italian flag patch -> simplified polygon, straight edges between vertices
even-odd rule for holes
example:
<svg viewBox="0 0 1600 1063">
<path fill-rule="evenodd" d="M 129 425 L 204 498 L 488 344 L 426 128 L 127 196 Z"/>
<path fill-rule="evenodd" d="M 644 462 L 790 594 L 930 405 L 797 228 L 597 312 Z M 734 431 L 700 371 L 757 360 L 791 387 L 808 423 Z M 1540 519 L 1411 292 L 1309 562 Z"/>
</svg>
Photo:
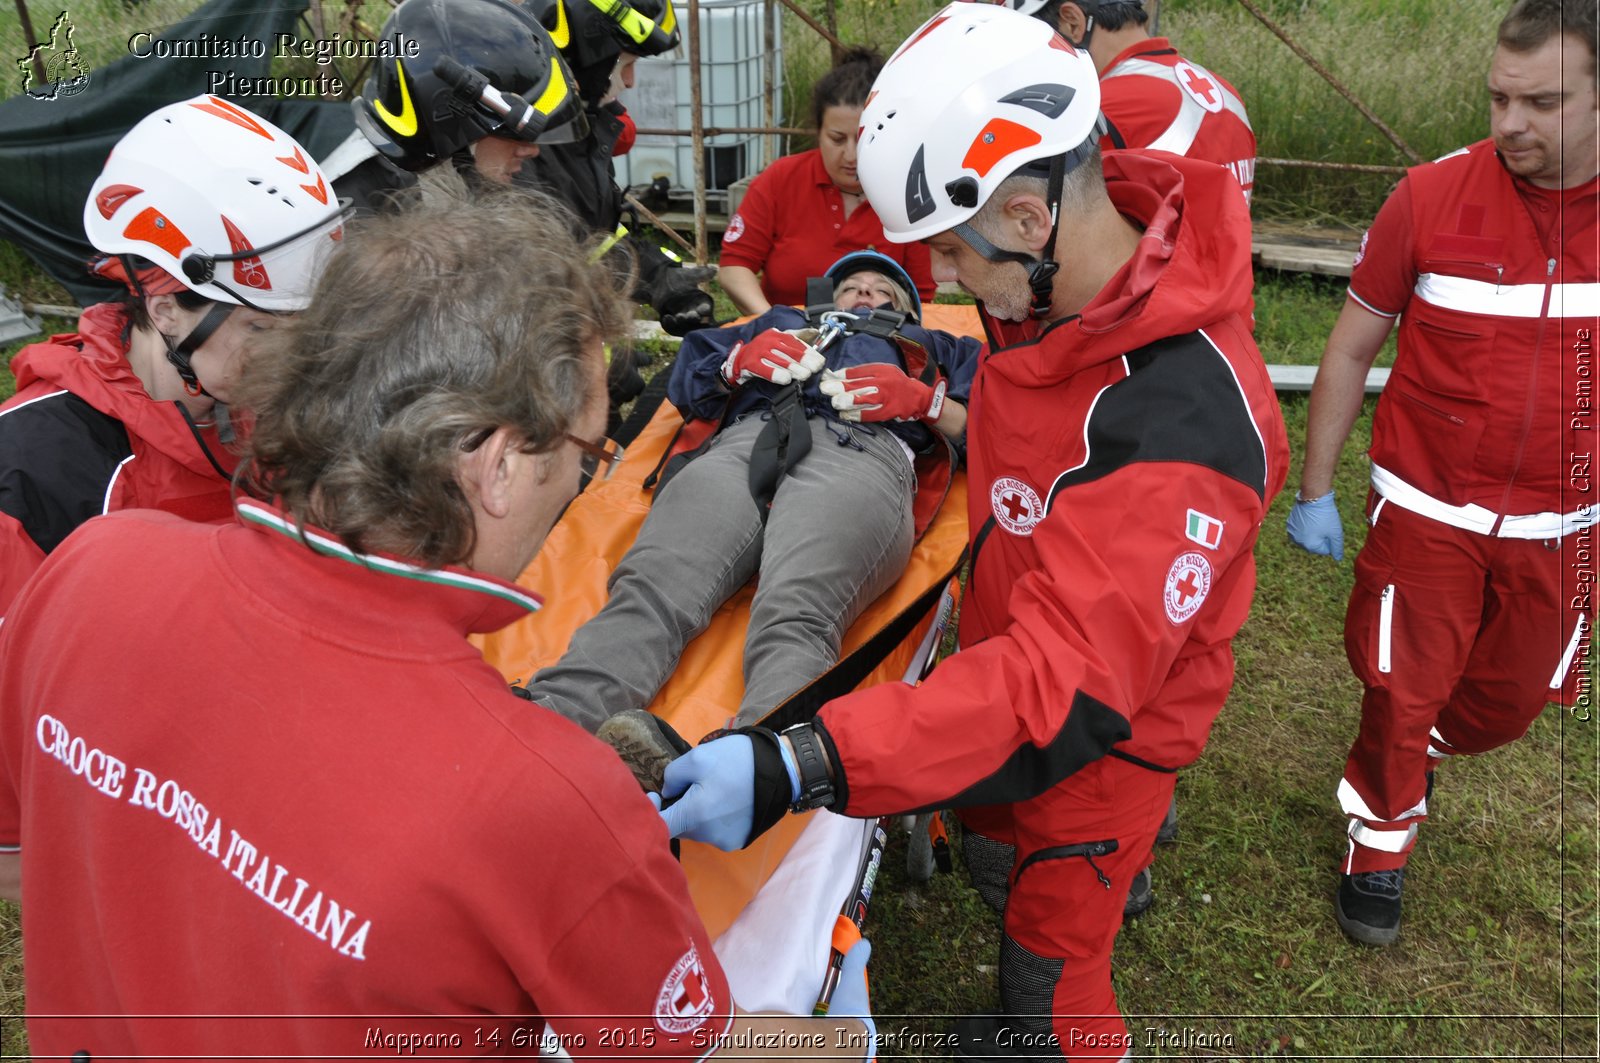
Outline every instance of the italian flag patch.
<svg viewBox="0 0 1600 1063">
<path fill-rule="evenodd" d="M 1186 538 L 1198 544 L 1212 550 L 1218 549 L 1225 522 L 1190 508 L 1187 512 Z"/>
</svg>

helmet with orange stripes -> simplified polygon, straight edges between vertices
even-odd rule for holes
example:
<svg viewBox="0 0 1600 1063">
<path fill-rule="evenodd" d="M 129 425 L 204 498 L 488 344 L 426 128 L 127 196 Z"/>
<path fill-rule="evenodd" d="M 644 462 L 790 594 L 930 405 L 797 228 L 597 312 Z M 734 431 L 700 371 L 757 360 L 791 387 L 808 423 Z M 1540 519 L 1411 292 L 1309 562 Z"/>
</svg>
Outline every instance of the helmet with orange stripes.
<svg viewBox="0 0 1600 1063">
<path fill-rule="evenodd" d="M 314 159 L 292 137 L 268 121 L 219 97 L 203 95 L 158 109 L 135 125 L 114 147 L 85 204 L 84 225 L 90 242 L 109 257 L 96 265 L 97 272 L 124 282 L 138 296 L 189 290 L 211 301 L 272 312 L 295 311 L 307 306 L 324 256 L 341 233 L 342 213 L 332 187 Z"/>
<path fill-rule="evenodd" d="M 991 262 L 1015 262 L 1027 270 L 1035 317 L 1045 315 L 1053 278 L 1060 267 L 1053 257 L 1064 177 L 1094 154 L 1103 128 L 1098 73 L 1089 54 L 1071 45 L 1039 20 L 995 4 L 958 2 L 948 5 L 907 39 L 884 65 L 862 112 L 856 173 L 890 240 L 904 244 L 951 230 Z M 1003 181 L 1022 172 L 1046 180 L 1048 208 L 1053 220 L 1049 243 L 1041 257 L 998 248 L 970 222 Z"/>
<path fill-rule="evenodd" d="M 903 243 L 927 238 L 968 221 L 1001 182 L 1026 165 L 1035 164 L 1043 175 L 1050 160 L 1065 156 L 1068 170 L 1092 151 L 1098 140 L 1100 91 L 1096 70 L 1089 56 L 1073 48 L 1040 21 L 993 4 L 952 3 L 923 25 L 886 61 L 862 112 L 857 175 L 890 240 Z"/>
</svg>

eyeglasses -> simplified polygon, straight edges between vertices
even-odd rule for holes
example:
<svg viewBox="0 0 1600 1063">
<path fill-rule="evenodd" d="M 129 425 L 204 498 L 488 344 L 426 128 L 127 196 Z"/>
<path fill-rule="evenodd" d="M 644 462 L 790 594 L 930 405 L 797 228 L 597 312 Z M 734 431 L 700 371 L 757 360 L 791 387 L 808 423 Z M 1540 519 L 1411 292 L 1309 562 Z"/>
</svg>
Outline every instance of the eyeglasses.
<svg viewBox="0 0 1600 1063">
<path fill-rule="evenodd" d="M 579 448 L 582 453 L 580 460 L 580 470 L 586 483 L 594 480 L 605 481 L 611 477 L 625 456 L 624 448 L 607 438 L 603 440 L 604 445 L 595 444 L 582 439 L 570 433 L 565 433 L 565 438 Z"/>
<path fill-rule="evenodd" d="M 579 465 L 584 484 L 597 479 L 603 481 L 610 478 L 625 456 L 625 449 L 608 438 L 602 440 L 604 445 L 589 442 L 570 433 L 563 433 L 565 439 L 578 447 L 581 452 Z M 476 450 L 494 433 L 494 428 L 483 429 L 469 437 L 460 444 L 460 449 L 465 452 Z"/>
</svg>

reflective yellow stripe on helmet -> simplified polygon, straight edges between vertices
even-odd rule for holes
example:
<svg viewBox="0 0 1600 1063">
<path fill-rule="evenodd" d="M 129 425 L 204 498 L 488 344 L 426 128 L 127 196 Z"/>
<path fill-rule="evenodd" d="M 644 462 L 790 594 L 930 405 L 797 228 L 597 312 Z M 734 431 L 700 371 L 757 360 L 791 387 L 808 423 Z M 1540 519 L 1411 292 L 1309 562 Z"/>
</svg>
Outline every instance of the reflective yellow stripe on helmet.
<svg viewBox="0 0 1600 1063">
<path fill-rule="evenodd" d="M 390 113 L 381 100 L 374 98 L 372 105 L 375 112 L 395 133 L 406 138 L 416 137 L 418 129 L 417 115 L 409 95 L 404 68 L 397 58 L 395 62 L 397 71 L 401 97 L 401 112 L 397 115 Z"/>
<path fill-rule="evenodd" d="M 595 6 L 614 20 L 635 43 L 643 44 L 657 28 L 655 22 L 639 13 L 623 0 L 590 0 Z"/>
<path fill-rule="evenodd" d="M 532 105 L 535 111 L 547 116 L 553 113 L 566 99 L 569 94 L 569 89 L 561 70 L 558 58 L 551 56 L 551 75 L 546 89 Z"/>
<path fill-rule="evenodd" d="M 557 17 L 555 29 L 550 32 L 551 39 L 557 49 L 564 49 L 568 46 L 570 39 L 570 31 L 565 10 L 565 0 L 557 0 L 556 5 Z"/>
</svg>

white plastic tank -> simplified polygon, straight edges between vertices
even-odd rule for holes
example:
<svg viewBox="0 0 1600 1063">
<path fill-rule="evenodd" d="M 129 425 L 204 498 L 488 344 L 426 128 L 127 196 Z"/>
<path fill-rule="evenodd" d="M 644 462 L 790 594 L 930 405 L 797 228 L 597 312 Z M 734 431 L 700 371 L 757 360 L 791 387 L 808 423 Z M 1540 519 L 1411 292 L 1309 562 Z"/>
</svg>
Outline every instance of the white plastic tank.
<svg viewBox="0 0 1600 1063">
<path fill-rule="evenodd" d="M 702 120 L 705 127 L 762 127 L 765 123 L 764 97 L 767 62 L 775 64 L 774 125 L 783 126 L 781 16 L 776 17 L 774 53 L 766 55 L 763 0 L 700 0 L 699 9 Z M 692 123 L 687 39 L 674 54 L 639 59 L 635 67 L 635 87 L 620 96 L 638 128 L 689 130 Z M 616 160 L 617 180 L 625 187 L 647 184 L 664 173 L 673 189 L 680 192 L 694 189 L 693 147 L 690 136 L 639 136 L 631 153 Z M 725 191 L 730 183 L 759 172 L 770 160 L 764 157 L 766 137 L 744 132 L 705 138 L 707 198 L 726 205 Z M 688 30 L 687 0 L 674 0 L 676 11 Z"/>
</svg>

